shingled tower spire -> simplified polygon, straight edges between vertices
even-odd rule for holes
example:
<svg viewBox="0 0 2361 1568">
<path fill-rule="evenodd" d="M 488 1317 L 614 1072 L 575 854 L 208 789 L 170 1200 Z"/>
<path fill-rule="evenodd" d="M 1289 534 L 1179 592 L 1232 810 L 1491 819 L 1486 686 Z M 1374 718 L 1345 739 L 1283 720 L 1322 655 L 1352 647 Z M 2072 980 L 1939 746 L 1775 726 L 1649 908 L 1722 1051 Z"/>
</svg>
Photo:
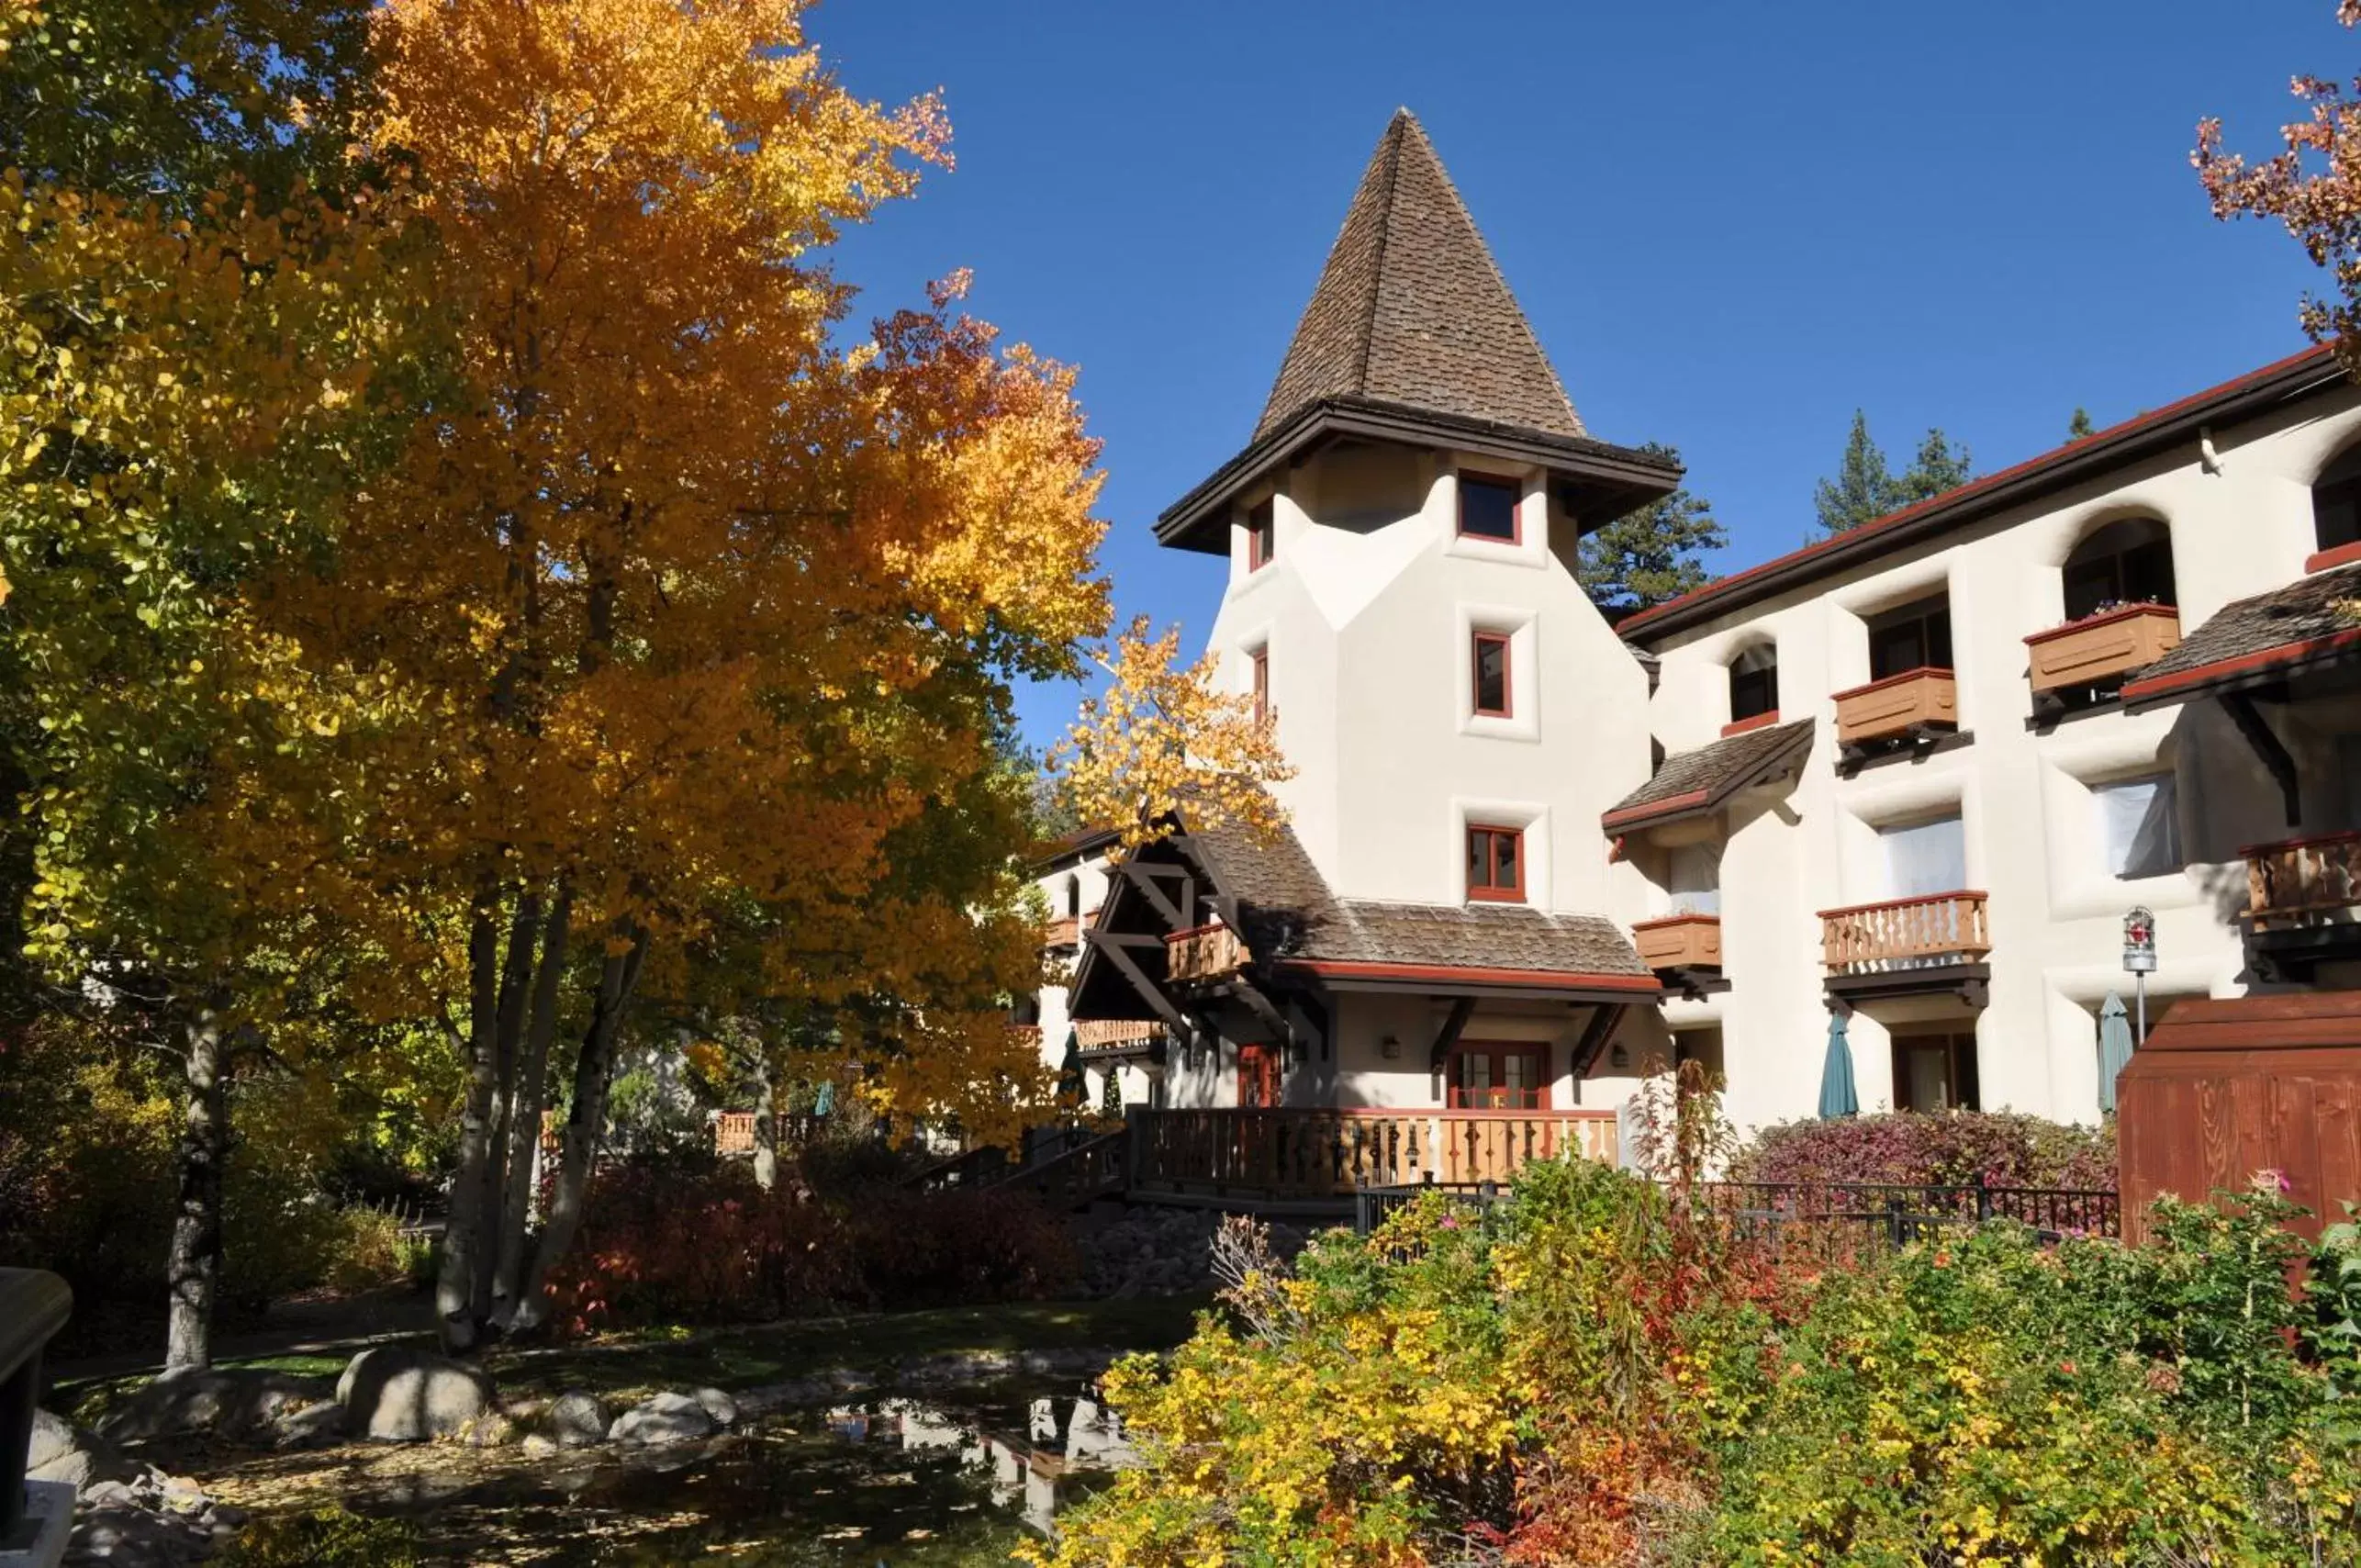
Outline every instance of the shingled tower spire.
<svg viewBox="0 0 2361 1568">
<path fill-rule="evenodd" d="M 1304 310 L 1256 431 L 1259 439 L 1308 403 L 1326 398 L 1350 397 L 1562 436 L 1583 436 L 1582 423 L 1427 135 L 1408 109 L 1394 114 L 1369 162 L 1310 302 Z"/>
</svg>

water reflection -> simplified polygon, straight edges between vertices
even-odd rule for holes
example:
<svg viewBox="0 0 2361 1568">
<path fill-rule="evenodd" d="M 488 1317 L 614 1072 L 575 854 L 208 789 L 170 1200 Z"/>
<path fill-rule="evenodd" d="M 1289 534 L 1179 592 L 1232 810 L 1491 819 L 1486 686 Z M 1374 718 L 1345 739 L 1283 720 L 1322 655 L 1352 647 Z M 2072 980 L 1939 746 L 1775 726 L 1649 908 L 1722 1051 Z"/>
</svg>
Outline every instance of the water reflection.
<svg viewBox="0 0 2361 1568">
<path fill-rule="evenodd" d="M 1088 1395 L 1037 1396 L 1024 1407 L 1022 1423 L 995 1424 L 990 1413 L 958 1413 L 913 1399 L 895 1398 L 832 1409 L 825 1419 L 828 1429 L 842 1440 L 926 1455 L 955 1455 L 962 1470 L 982 1479 L 992 1506 L 1016 1514 L 1034 1530 L 1048 1534 L 1059 1505 L 1072 1500 L 1078 1479 L 1136 1462 L 1116 1415 Z"/>
</svg>

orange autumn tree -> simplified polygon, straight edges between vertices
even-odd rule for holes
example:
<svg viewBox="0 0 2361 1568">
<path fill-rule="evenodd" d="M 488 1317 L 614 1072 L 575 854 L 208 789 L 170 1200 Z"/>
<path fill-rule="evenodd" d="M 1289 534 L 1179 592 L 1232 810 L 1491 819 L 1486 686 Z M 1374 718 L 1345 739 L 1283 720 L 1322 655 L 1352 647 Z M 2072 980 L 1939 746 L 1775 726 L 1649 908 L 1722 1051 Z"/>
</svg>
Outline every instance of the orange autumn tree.
<svg viewBox="0 0 2361 1568">
<path fill-rule="evenodd" d="M 1051 753 L 1048 769 L 1081 822 L 1117 832 L 1127 853 L 1171 832 L 1184 807 L 1198 828 L 1233 823 L 1265 841 L 1279 832 L 1284 817 L 1265 786 L 1293 776 L 1278 744 L 1275 725 L 1250 695 L 1220 689 L 1217 657 L 1210 651 L 1191 666 L 1177 665 L 1180 631 L 1176 627 L 1156 635 L 1144 616 L 1089 656 L 1109 678 L 1104 691 L 1084 702 L 1075 722 Z"/>
<path fill-rule="evenodd" d="M 542 1274 L 569 1242 L 600 1129 L 619 1033 L 637 997 L 733 906 L 801 913 L 854 903 L 885 876 L 892 836 L 992 760 L 990 692 L 1016 676 L 1070 673 L 1079 643 L 1105 630 L 1105 584 L 1094 575 L 1096 456 L 1065 372 L 957 312 L 959 281 L 863 334 L 846 328 L 851 292 L 826 266 L 828 243 L 949 158 L 934 100 L 888 109 L 846 92 L 805 39 L 799 0 L 389 0 L 373 17 L 378 105 L 363 151 L 414 170 L 454 349 L 399 459 L 370 482 L 330 557 L 273 583 L 263 613 L 322 667 L 420 694 L 419 722 L 373 741 L 369 778 L 381 831 L 365 848 L 381 921 L 409 932 L 447 906 L 452 1030 L 467 1068 L 461 1147 L 437 1299 L 447 1342 L 467 1348 L 497 1322 L 534 1325 Z M 566 1127 L 548 1216 L 533 1238 L 522 1227 L 544 1077 L 569 1074 Z M 934 906 L 899 946 L 991 943 L 990 924 Z M 891 965 L 830 982 L 873 990 L 895 978 Z"/>
<path fill-rule="evenodd" d="M 2220 219 L 2253 216 L 2279 220 L 2303 247 L 2314 264 L 2333 274 L 2336 298 L 2305 297 L 2299 319 L 2314 342 L 2333 342 L 2347 370 L 2361 375 L 2361 76 L 2347 89 L 2331 81 L 2305 74 L 2292 78 L 2290 93 L 2309 108 L 2309 118 L 2281 128 L 2282 151 L 2255 163 L 2224 149 L 2221 121 L 2209 118 L 2198 127 L 2198 145 L 2191 158 Z M 2361 24 L 2361 0 L 2338 0 L 2337 20 L 2348 29 Z"/>
</svg>

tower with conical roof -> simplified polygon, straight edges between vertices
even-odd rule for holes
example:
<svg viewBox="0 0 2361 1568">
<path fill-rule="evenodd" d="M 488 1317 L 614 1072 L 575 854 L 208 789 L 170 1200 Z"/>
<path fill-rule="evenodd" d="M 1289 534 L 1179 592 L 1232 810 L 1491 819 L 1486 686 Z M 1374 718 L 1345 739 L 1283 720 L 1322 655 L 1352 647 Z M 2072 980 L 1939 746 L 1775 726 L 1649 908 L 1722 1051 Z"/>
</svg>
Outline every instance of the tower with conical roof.
<svg viewBox="0 0 2361 1568">
<path fill-rule="evenodd" d="M 1229 556 L 1231 577 L 1210 640 L 1236 689 L 1261 692 L 1297 777 L 1280 790 L 1302 846 L 1337 895 L 1443 909 L 1503 899 L 1569 913 L 1605 909 L 1608 872 L 1599 813 L 1649 776 L 1646 677 L 1575 580 L 1579 535 L 1673 487 L 1679 470 L 1656 456 L 1590 435 L 1423 129 L 1406 108 L 1394 114 L 1370 159 L 1247 445 L 1158 520 L 1161 543 Z M 1486 853 L 1515 857 L 1477 878 L 1471 860 Z"/>
</svg>

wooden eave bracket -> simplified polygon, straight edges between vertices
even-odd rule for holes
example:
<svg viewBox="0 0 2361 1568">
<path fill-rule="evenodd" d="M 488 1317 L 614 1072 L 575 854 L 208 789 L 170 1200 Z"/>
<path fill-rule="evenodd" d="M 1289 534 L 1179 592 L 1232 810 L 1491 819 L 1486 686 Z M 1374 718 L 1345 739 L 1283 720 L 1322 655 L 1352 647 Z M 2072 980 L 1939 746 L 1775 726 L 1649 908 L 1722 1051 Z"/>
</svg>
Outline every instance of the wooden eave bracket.
<svg viewBox="0 0 2361 1568">
<path fill-rule="evenodd" d="M 1462 995 L 1455 999 L 1432 1045 L 1430 1052 L 1430 1073 L 1435 1095 L 1439 1099 L 1443 1093 L 1442 1081 L 1447 1058 L 1460 1038 L 1473 1012 L 1476 1001 L 1473 996 Z"/>
<path fill-rule="evenodd" d="M 2251 694 L 2242 691 L 2222 692 L 2218 700 L 2278 787 L 2282 794 L 2287 826 L 2298 827 L 2301 821 L 2299 774 L 2294 759 L 2254 704 Z"/>
<path fill-rule="evenodd" d="M 1586 1076 L 1595 1062 L 1628 1008 L 1628 1003 L 1602 1003 L 1595 1005 L 1594 1011 L 1575 1046 L 1571 1065 L 1571 1076 L 1578 1081 Z"/>
<path fill-rule="evenodd" d="M 1133 948 L 1162 946 L 1159 937 L 1094 931 L 1086 934 L 1086 940 L 1124 975 L 1138 995 L 1151 1006 L 1167 1025 L 1185 1035 L 1191 1031 L 1190 1021 L 1170 998 L 1145 971 L 1133 955 Z"/>
</svg>

